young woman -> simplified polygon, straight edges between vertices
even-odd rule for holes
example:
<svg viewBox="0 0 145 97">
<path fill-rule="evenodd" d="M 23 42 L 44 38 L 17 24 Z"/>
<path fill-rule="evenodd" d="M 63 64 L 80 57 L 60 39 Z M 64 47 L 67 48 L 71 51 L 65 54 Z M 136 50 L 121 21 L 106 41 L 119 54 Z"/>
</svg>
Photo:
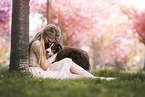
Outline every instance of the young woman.
<svg viewBox="0 0 145 97">
<path fill-rule="evenodd" d="M 81 67 L 73 62 L 71 59 L 67 58 L 64 59 L 60 61 L 53 63 L 52 62 L 54 61 L 57 54 L 51 56 L 50 58 L 46 59 L 46 54 L 45 49 L 51 45 L 52 43 L 59 42 L 60 40 L 61 34 L 61 30 L 56 26 L 52 24 L 49 24 L 43 29 L 39 32 L 37 34 L 32 40 L 30 43 L 29 48 L 29 55 L 30 53 L 29 60 L 29 71 L 34 75 L 32 76 L 46 78 L 64 79 L 75 79 L 84 77 L 97 78 L 91 74 Z"/>
</svg>

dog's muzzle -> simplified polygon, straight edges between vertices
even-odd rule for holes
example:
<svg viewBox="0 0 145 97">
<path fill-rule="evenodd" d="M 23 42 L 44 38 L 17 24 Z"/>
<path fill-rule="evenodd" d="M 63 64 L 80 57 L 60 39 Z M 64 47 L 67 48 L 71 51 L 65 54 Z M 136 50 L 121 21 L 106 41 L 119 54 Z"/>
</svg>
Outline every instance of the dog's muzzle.
<svg viewBox="0 0 145 97">
<path fill-rule="evenodd" d="M 54 44 L 53 42 L 50 47 L 47 49 L 46 50 L 46 59 L 47 59 L 53 55 L 54 54 L 51 48 Z"/>
</svg>

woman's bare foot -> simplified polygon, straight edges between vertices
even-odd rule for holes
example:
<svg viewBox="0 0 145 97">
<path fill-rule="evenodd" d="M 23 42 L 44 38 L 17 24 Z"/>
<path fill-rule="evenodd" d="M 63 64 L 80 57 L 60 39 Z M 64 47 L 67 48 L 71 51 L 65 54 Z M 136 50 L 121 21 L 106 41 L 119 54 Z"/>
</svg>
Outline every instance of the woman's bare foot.
<svg viewBox="0 0 145 97">
<path fill-rule="evenodd" d="M 109 80 L 115 80 L 117 78 L 109 77 L 94 77 L 96 78 L 100 78 L 102 80 L 104 79 Z"/>
</svg>

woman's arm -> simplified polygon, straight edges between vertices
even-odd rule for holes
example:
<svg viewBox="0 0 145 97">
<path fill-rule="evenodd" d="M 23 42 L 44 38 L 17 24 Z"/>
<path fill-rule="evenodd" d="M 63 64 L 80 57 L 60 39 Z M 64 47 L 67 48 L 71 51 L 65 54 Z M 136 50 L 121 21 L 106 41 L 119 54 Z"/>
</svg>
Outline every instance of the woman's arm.
<svg viewBox="0 0 145 97">
<path fill-rule="evenodd" d="M 53 55 L 44 62 L 46 63 L 41 64 L 41 66 L 43 70 L 47 70 L 50 65 L 54 60 L 55 62 L 56 55 L 58 54 L 55 54 Z"/>
</svg>

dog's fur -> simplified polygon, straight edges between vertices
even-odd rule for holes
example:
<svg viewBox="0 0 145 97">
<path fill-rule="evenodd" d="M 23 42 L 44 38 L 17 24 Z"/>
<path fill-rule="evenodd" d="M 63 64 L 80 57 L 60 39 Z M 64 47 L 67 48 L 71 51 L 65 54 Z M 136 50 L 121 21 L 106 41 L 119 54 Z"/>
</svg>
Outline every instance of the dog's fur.
<svg viewBox="0 0 145 97">
<path fill-rule="evenodd" d="M 90 66 L 89 57 L 87 53 L 87 52 L 84 51 L 78 48 L 76 48 L 68 46 L 63 46 L 59 43 L 55 43 L 51 48 L 51 49 L 55 55 L 55 53 L 58 53 L 54 62 L 59 61 L 65 58 L 71 58 L 73 62 L 74 62 L 83 68 L 88 71 L 90 70 Z"/>
</svg>

